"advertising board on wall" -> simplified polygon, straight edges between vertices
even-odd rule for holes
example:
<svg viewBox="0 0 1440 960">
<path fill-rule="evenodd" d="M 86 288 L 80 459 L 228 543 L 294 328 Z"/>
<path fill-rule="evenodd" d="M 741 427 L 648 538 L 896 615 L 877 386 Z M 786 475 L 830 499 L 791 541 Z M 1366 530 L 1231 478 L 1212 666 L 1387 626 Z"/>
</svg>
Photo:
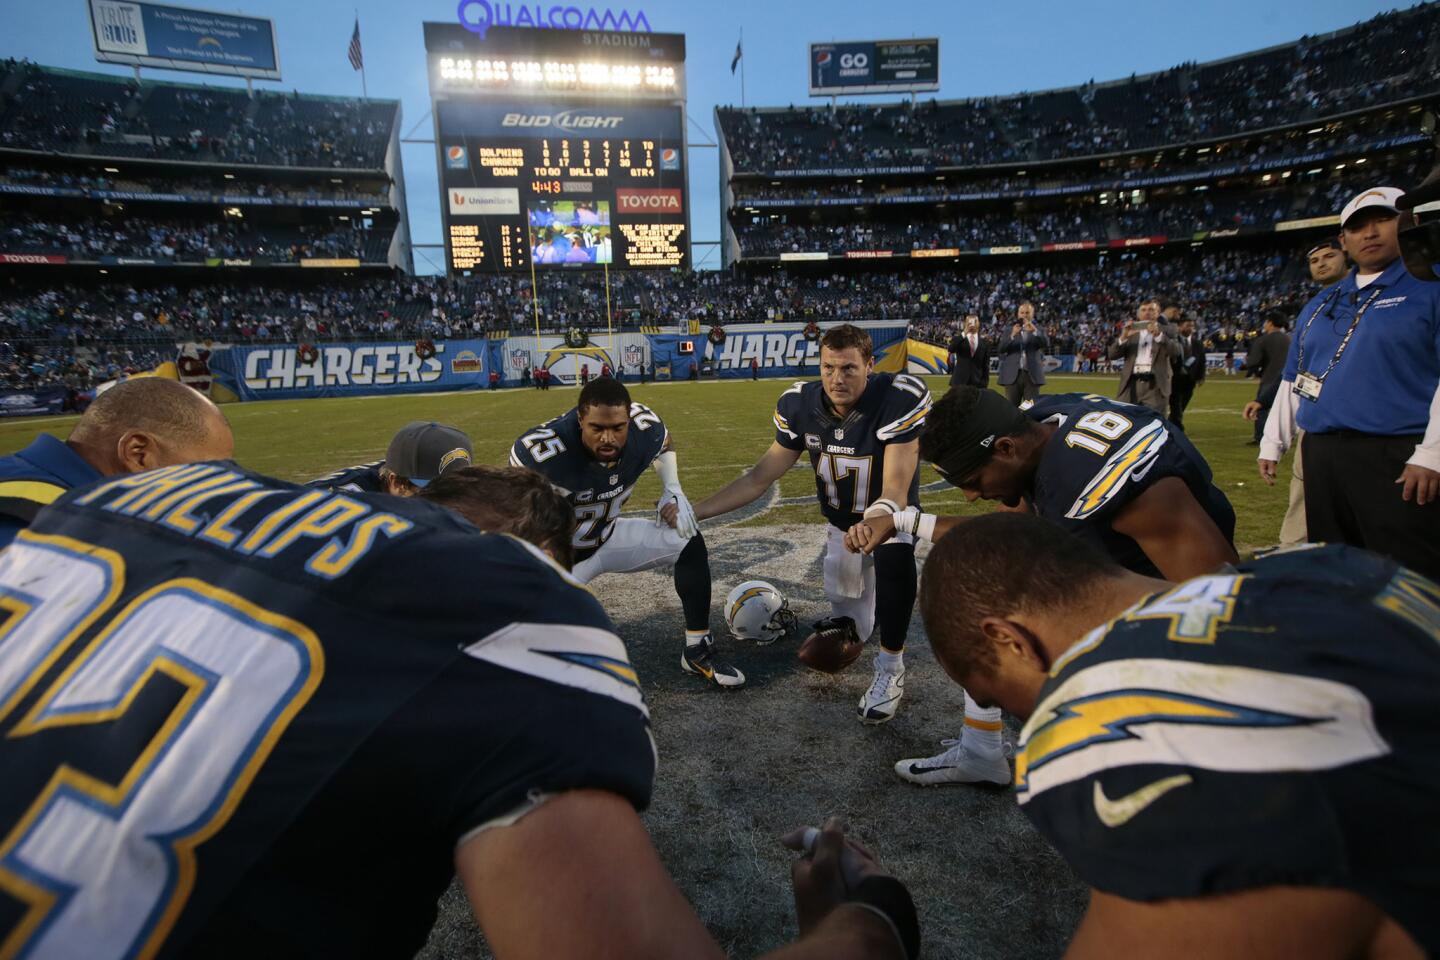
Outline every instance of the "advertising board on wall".
<svg viewBox="0 0 1440 960">
<path fill-rule="evenodd" d="M 103 62 L 274 80 L 281 79 L 277 44 L 273 21 L 263 18 L 132 0 L 89 0 L 88 4 L 96 59 Z"/>
<path fill-rule="evenodd" d="M 811 43 L 809 57 L 809 91 L 812 96 L 888 93 L 899 91 L 937 91 L 939 87 L 939 40 L 934 38 L 905 40 Z"/>
</svg>

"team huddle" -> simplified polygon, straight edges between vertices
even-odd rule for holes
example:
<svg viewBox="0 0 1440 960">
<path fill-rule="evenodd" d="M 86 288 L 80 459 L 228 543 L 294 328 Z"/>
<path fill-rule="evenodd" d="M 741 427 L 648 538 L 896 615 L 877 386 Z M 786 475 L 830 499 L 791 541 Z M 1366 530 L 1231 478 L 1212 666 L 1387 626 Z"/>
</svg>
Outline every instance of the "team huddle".
<svg viewBox="0 0 1440 960">
<path fill-rule="evenodd" d="M 965 712 L 935 757 L 896 758 L 898 778 L 916 784 L 1013 784 L 1023 811 L 1093 891 L 1070 951 L 1076 956 L 1418 956 L 1440 952 L 1440 832 L 1426 826 L 1440 798 L 1440 731 L 1430 718 L 1440 673 L 1440 587 L 1392 562 L 1349 547 L 1317 547 L 1242 563 L 1234 546 L 1235 512 L 1187 436 L 1152 409 L 1085 394 L 1049 395 L 1017 407 L 992 391 L 959 385 L 937 400 L 911 375 L 876 373 L 868 334 L 844 324 L 823 333 L 818 381 L 796 384 L 777 398 L 771 446 L 741 478 L 692 502 L 681 485 L 677 446 L 661 417 L 608 376 L 585 385 L 574 408 L 515 439 L 506 466 L 477 465 L 466 434 L 438 423 L 414 422 L 395 435 L 384 459 L 297 486 L 234 464 L 228 427 L 214 405 L 180 385 L 122 384 L 96 402 L 66 446 L 42 437 L 0 481 L 0 608 L 0 766 L 0 957 L 413 955 L 434 921 L 436 900 L 456 874 L 497 957 L 723 957 L 661 863 L 638 816 L 653 792 L 657 760 L 641 679 L 589 584 L 606 575 L 670 567 L 684 618 L 679 668 L 724 691 L 743 689 L 745 650 L 798 632 L 785 596 L 760 580 L 730 590 L 718 644 L 704 522 L 753 503 L 808 453 L 826 533 L 822 588 L 831 610 L 797 646 L 805 667 L 843 671 L 874 641 L 873 678 L 855 708 L 861 726 L 889 722 L 905 702 L 905 644 L 917 602 L 934 655 L 964 693 Z M 918 957 L 921 927 L 906 887 L 833 821 L 788 835 L 801 937 L 776 958 Z M 919 503 L 922 460 L 968 497 L 1001 504 L 983 517 L 933 516 Z M 653 517 L 625 515 L 637 482 L 653 468 L 663 489 Z M 1003 738 L 1004 712 L 1023 722 L 1012 770 Z M 124 427 L 127 404 L 153 410 L 139 427 Z M 932 545 L 918 575 L 916 545 Z"/>
</svg>

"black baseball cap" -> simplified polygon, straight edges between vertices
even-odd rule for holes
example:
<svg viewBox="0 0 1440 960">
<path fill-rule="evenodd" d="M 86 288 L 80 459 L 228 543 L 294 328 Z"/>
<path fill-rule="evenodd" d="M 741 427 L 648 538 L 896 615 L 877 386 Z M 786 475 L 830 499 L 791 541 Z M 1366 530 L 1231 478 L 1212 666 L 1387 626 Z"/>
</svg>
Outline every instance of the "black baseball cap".
<svg viewBox="0 0 1440 960">
<path fill-rule="evenodd" d="M 955 423 L 947 432 L 956 440 L 946 444 L 945 449 L 933 449 L 934 442 L 922 435 L 921 446 L 926 457 L 948 482 L 958 485 L 983 466 L 993 456 L 995 439 L 1013 434 L 1028 420 L 1025 414 L 996 392 L 971 386 L 957 386 L 951 388 L 931 412 L 932 422 L 938 418 L 954 419 Z"/>
<path fill-rule="evenodd" d="M 1305 254 L 1307 258 L 1318 251 L 1325 249 L 1330 249 L 1343 250 L 1339 241 L 1337 238 L 1328 238 L 1315 244 L 1308 249 Z"/>
<path fill-rule="evenodd" d="M 407 479 L 416 486 L 422 487 L 448 472 L 470 466 L 472 461 L 472 445 L 468 436 L 456 428 L 434 422 L 414 421 L 401 428 L 393 437 L 387 451 L 385 466 L 391 473 Z"/>
</svg>

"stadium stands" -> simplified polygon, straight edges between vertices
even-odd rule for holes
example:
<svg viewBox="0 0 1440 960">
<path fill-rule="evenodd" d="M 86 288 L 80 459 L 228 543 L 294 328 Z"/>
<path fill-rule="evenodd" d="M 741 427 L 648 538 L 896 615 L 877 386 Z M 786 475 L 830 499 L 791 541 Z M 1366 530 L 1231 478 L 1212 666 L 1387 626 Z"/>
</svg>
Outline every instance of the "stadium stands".
<svg viewBox="0 0 1440 960">
<path fill-rule="evenodd" d="M 383 169 L 398 114 L 398 102 L 391 100 L 360 100 L 261 93 L 253 100 L 237 89 L 158 83 L 54 69 L 7 60 L 0 75 L 0 147 L 113 157 L 372 170 Z"/>
<path fill-rule="evenodd" d="M 917 163 L 938 167 L 1049 160 L 1209 139 L 1267 127 L 1291 126 L 1324 117 L 1435 93 L 1440 87 L 1440 73 L 1434 69 L 1440 50 L 1440 7 L 1430 4 L 1405 12 L 1386 14 L 1326 38 L 1308 40 L 1203 66 L 1183 65 L 1159 74 L 1056 91 L 982 100 L 928 103 L 912 110 L 903 105 L 800 109 L 719 109 L 717 115 L 737 173 Z"/>
<path fill-rule="evenodd" d="M 725 205 L 732 273 L 614 272 L 610 308 L 593 275 L 545 273 L 534 292 L 529 277 L 424 278 L 407 276 L 404 198 L 389 157 L 400 117 L 396 101 L 340 99 L 133 80 L 5 61 L 0 68 L 0 254 L 39 255 L 50 262 L 0 264 L 0 372 L 14 382 L 84 384 L 114 367 L 141 364 L 187 340 L 308 342 L 485 334 L 580 328 L 704 325 L 750 321 L 884 319 L 908 321 L 917 336 L 944 343 L 965 312 L 978 312 L 988 333 L 995 333 L 1021 299 L 1035 300 L 1055 351 L 1086 352 L 1149 295 L 1179 300 L 1205 331 L 1254 330 L 1269 307 L 1293 308 L 1309 288 L 1298 255 L 1356 189 L 1373 182 L 1414 183 L 1430 161 L 1417 127 L 1417 99 L 1440 88 L 1440 6 L 1430 4 L 1339 32 L 1211 64 L 1185 64 L 1155 75 L 995 99 L 803 109 L 719 110 L 716 116 L 730 166 Z M 776 264 L 785 256 L 822 254 L 826 262 Z M 912 263 L 915 250 L 956 254 Z M 293 270 L 303 262 L 342 270 Z"/>
<path fill-rule="evenodd" d="M 1191 243 L 1196 236 L 1329 227 L 1340 196 L 1369 182 L 1413 183 L 1430 162 L 1418 125 L 1419 102 L 1440 90 L 1440 5 L 1428 4 L 1337 32 L 1209 64 L 1183 64 L 1160 73 L 1057 90 L 978 100 L 800 108 L 718 109 L 716 116 L 722 140 L 722 208 L 726 213 L 724 252 L 727 265 L 822 253 L 834 258 L 903 255 L 909 250 L 1016 251 L 1056 244 Z"/>
</svg>

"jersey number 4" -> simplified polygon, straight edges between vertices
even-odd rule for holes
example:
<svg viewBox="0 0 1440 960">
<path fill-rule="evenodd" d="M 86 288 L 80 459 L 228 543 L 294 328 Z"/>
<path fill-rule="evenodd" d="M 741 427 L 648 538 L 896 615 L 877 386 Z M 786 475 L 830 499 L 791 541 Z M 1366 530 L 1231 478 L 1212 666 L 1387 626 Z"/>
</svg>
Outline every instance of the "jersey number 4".
<svg viewBox="0 0 1440 960">
<path fill-rule="evenodd" d="M 93 728 L 98 749 L 134 759 L 113 783 L 85 771 L 83 762 L 61 763 L 16 822 L 0 826 L 0 888 L 24 907 L 20 922 L 0 940 L 0 956 L 118 958 L 151 956 L 158 951 L 178 919 L 197 880 L 196 848 L 224 827 L 287 726 L 319 686 L 324 658 L 317 636 L 303 625 L 194 578 L 178 578 L 155 585 L 115 611 L 127 575 L 119 554 L 69 539 L 24 533 L 0 557 L 0 607 L 10 614 L 0 627 L 0 723 L 9 723 L 0 752 L 13 777 L 16 760 L 34 762 L 37 733 L 61 727 Z M 182 690 L 170 711 L 149 721 L 129 716 L 133 701 L 160 674 Z M 77 640 L 93 636 L 14 723 L 9 716 L 37 688 Z M 117 732 L 126 719 L 145 730 L 122 741 Z"/>
</svg>

